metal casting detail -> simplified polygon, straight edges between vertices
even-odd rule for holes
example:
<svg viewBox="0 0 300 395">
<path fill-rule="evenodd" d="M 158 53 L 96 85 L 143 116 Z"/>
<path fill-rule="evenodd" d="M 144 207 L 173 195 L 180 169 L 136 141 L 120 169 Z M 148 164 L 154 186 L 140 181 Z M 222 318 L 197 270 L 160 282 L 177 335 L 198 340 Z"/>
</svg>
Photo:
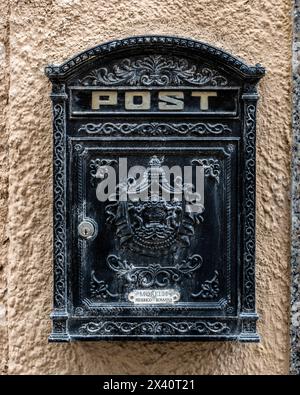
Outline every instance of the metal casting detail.
<svg viewBox="0 0 300 395">
<path fill-rule="evenodd" d="M 162 266 L 159 264 L 152 264 L 145 266 L 138 267 L 124 261 L 113 255 L 108 256 L 107 261 L 108 266 L 114 271 L 116 272 L 119 277 L 125 277 L 126 281 L 132 284 L 136 287 L 144 287 L 146 288 L 154 286 L 163 287 L 167 287 L 182 280 L 182 276 L 190 277 L 192 272 L 193 272 L 201 267 L 203 260 L 201 256 L 196 254 L 188 258 L 188 259 L 176 264 L 173 266 Z"/>
<path fill-rule="evenodd" d="M 256 123 L 255 119 L 256 115 L 256 105 L 252 102 L 250 103 L 246 102 L 245 105 L 246 109 L 245 114 L 245 216 L 244 265 L 244 291 L 243 300 L 245 309 L 253 311 L 255 308 L 255 278 L 254 276 L 255 270 L 255 215 L 254 217 L 255 207 L 255 141 L 256 137 L 255 133 Z"/>
<path fill-rule="evenodd" d="M 192 185 L 176 184 L 177 189 L 169 184 L 162 163 L 163 160 L 154 155 L 149 161 L 149 165 L 142 176 L 142 180 L 137 188 L 140 194 L 155 189 L 158 194 L 156 200 L 152 195 L 151 200 L 121 201 L 118 200 L 119 186 L 117 186 L 116 193 L 116 202 L 111 203 L 106 206 L 105 211 L 107 216 L 106 223 L 112 225 L 115 229 L 115 235 L 118 237 L 121 247 L 150 256 L 154 256 L 173 255 L 183 247 L 188 248 L 191 242 L 191 238 L 194 234 L 194 226 L 203 221 L 202 213 L 204 208 L 200 203 L 198 212 L 190 212 L 184 209 L 185 202 L 176 200 L 176 193 L 181 192 L 189 193 L 192 189 Z M 174 196 L 172 200 L 168 201 L 164 198 L 163 192 L 167 193 Z M 135 180 L 127 179 L 129 191 L 131 185 L 134 185 Z"/>
<path fill-rule="evenodd" d="M 218 296 L 220 291 L 219 284 L 219 274 L 217 270 L 215 270 L 214 275 L 214 277 L 210 280 L 206 280 L 200 287 L 201 290 L 197 293 L 193 293 L 192 296 L 196 298 L 200 297 L 206 299 L 212 299 Z"/>
<path fill-rule="evenodd" d="M 78 85 L 89 86 L 97 85 L 112 86 L 116 85 L 147 86 L 167 86 L 189 84 L 200 86 L 206 85 L 217 86 L 225 86 L 229 83 L 224 76 L 220 75 L 218 71 L 206 66 L 198 66 L 189 62 L 183 58 L 173 57 L 162 55 L 152 55 L 140 57 L 135 59 L 123 59 L 109 68 L 104 67 L 94 70 L 82 79 L 78 81 Z"/>
<path fill-rule="evenodd" d="M 54 247 L 55 259 L 54 274 L 55 278 L 54 283 L 54 300 L 56 308 L 64 308 L 65 304 L 64 296 L 65 290 L 65 248 L 66 238 L 64 217 L 65 207 L 65 188 L 64 183 L 65 175 L 64 152 L 64 103 L 58 103 L 53 106 L 54 151 L 55 158 L 54 165 L 54 232 L 55 236 L 54 241 Z"/>
<path fill-rule="evenodd" d="M 205 176 L 214 178 L 218 184 L 220 180 L 220 176 L 221 168 L 219 162 L 217 159 L 209 158 L 205 159 L 193 159 L 191 162 L 192 165 L 204 166 L 204 172 Z"/>
<path fill-rule="evenodd" d="M 141 123 L 117 123 L 106 122 L 97 124 L 91 123 L 83 124 L 79 127 L 78 132 L 84 132 L 89 134 L 104 135 L 102 136 L 115 134 L 126 135 L 134 134 L 142 136 L 149 136 L 170 135 L 174 134 L 183 135 L 190 135 L 188 134 L 201 135 L 209 134 L 218 135 L 224 133 L 232 134 L 232 130 L 228 125 L 220 123 L 165 123 L 161 122 Z"/>
<path fill-rule="evenodd" d="M 80 328 L 81 333 L 109 335 L 110 334 L 139 334 L 141 335 L 150 333 L 151 334 L 161 334 L 165 335 L 177 333 L 178 334 L 184 334 L 192 332 L 207 334 L 209 333 L 214 334 L 227 333 L 230 329 L 226 323 L 220 322 L 199 321 L 191 322 L 187 321 L 179 322 L 158 322 L 154 321 L 136 322 L 124 322 L 104 321 L 95 322 L 91 321 L 82 325 Z"/>
</svg>

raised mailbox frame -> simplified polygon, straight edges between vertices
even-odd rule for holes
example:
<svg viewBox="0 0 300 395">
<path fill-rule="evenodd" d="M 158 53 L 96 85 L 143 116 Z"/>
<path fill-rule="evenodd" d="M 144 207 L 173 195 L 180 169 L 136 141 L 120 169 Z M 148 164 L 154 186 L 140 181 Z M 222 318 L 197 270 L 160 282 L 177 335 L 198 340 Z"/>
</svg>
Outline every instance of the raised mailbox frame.
<svg viewBox="0 0 300 395">
<path fill-rule="evenodd" d="M 233 340 L 254 342 L 260 340 L 256 328 L 257 317 L 255 306 L 255 158 L 257 83 L 265 72 L 261 65 L 249 66 L 239 59 L 222 50 L 196 40 L 165 36 L 145 36 L 112 41 L 85 51 L 59 66 L 50 65 L 44 70 L 52 83 L 53 120 L 54 226 L 54 290 L 53 329 L 49 341 L 98 340 Z M 216 257 L 217 269 L 206 267 L 207 279 L 201 283 L 194 269 L 204 265 L 200 256 L 194 253 L 194 264 L 189 257 L 176 263 L 176 273 L 167 266 L 161 266 L 181 285 L 179 276 L 193 270 L 192 281 L 205 300 L 193 302 L 186 296 L 186 301 L 157 304 L 135 304 L 129 301 L 139 297 L 141 290 L 132 288 L 125 294 L 126 285 L 124 278 L 132 280 L 138 268 L 114 255 L 106 257 L 112 271 L 95 280 L 94 289 L 95 300 L 88 297 L 87 281 L 95 274 L 95 259 L 101 265 L 98 235 L 116 240 L 115 233 L 109 234 L 107 229 L 89 214 L 97 212 L 91 201 L 93 190 L 90 184 L 90 176 L 94 178 L 101 161 L 98 157 L 103 151 L 108 155 L 103 164 L 108 165 L 125 152 L 130 153 L 133 163 L 138 158 L 148 157 L 147 163 L 160 169 L 165 154 L 173 164 L 187 159 L 194 160 L 201 151 L 205 157 L 197 160 L 214 182 L 221 182 L 217 196 L 222 196 L 215 231 L 211 221 L 207 236 L 221 248 L 215 250 L 207 243 L 206 263 L 211 255 Z M 158 103 L 165 90 L 179 91 L 178 97 L 190 97 L 183 111 L 158 111 L 165 106 Z M 146 91 L 144 100 L 153 100 L 153 104 L 146 104 L 146 109 L 131 111 L 125 108 L 131 96 L 124 91 Z M 107 93 L 100 100 L 110 100 L 117 105 L 105 105 L 105 112 L 91 110 L 90 93 L 96 89 Z M 193 89 L 198 92 L 221 92 L 217 98 L 209 99 L 212 109 L 208 109 L 204 99 L 197 112 L 191 98 Z M 123 295 L 110 299 L 109 282 L 102 279 L 107 275 L 119 282 Z M 151 64 L 146 74 L 140 73 L 143 61 L 163 59 L 163 67 Z M 172 288 L 168 273 L 162 279 L 155 282 L 164 289 L 162 282 Z M 207 155 L 220 158 L 221 167 L 214 168 Z M 183 295 L 189 295 L 189 280 L 184 279 L 181 291 Z M 140 247 L 129 254 L 145 256 L 145 251 Z M 149 272 L 138 285 L 146 284 L 150 290 Z M 161 210 L 151 211 L 148 215 L 163 218 Z M 157 268 L 152 262 L 151 255 L 147 262 L 153 273 Z M 197 238 L 206 246 L 205 236 L 196 233 Z M 223 297 L 217 298 L 218 290 L 223 288 Z M 211 273 L 220 274 L 220 278 L 213 278 Z"/>
</svg>

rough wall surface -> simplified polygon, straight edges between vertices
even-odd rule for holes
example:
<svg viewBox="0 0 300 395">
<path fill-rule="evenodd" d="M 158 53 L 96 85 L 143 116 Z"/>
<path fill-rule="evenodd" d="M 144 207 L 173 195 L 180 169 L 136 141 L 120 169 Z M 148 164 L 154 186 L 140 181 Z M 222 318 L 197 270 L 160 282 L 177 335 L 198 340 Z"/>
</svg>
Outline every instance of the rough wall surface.
<svg viewBox="0 0 300 395">
<path fill-rule="evenodd" d="M 300 240 L 299 236 L 300 226 L 300 163 L 300 22 L 300 0 L 294 0 L 293 48 L 293 136 L 292 159 L 292 222 L 291 255 L 291 342 L 291 374 L 300 375 Z"/>
<path fill-rule="evenodd" d="M 283 374 L 288 372 L 289 360 L 289 218 L 291 114 L 290 88 L 291 60 L 291 0 L 237 0 L 233 2 L 216 0 L 122 0 L 11 0 L 0 4 L 0 13 L 10 21 L 0 25 L 0 58 L 4 70 L 0 74 L 5 82 L 0 89 L 0 106 L 4 105 L 9 92 L 9 102 L 0 118 L 1 138 L 1 160 L 6 161 L 0 171 L 1 183 L 0 204 L 5 197 L 8 176 L 8 209 L 7 225 L 9 244 L 2 223 L 7 214 L 6 209 L 1 207 L 1 228 L 4 232 L 0 247 L 1 270 L 0 295 L 0 345 L 2 371 L 11 374 L 111 374 Z M 269 71 L 260 85 L 261 100 L 258 109 L 257 152 L 257 305 L 260 316 L 259 329 L 262 339 L 261 344 L 213 343 L 146 343 L 140 342 L 48 344 L 47 339 L 50 329 L 49 315 L 52 301 L 52 143 L 50 85 L 42 72 L 47 63 L 60 63 L 78 52 L 107 40 L 133 35 L 154 33 L 180 35 L 208 42 L 239 56 L 249 63 L 261 62 Z M 9 49 L 9 59 L 3 55 L 1 48 Z"/>
<path fill-rule="evenodd" d="M 7 120 L 8 110 L 9 72 L 9 4 L 7 0 L 0 4 L 0 109 L 1 107 L 0 116 L 0 340 L 0 374 L 7 373 L 8 345 L 7 320 L 6 315 L 7 311 L 6 307 L 7 297 L 7 283 L 6 281 L 8 265 L 7 255 L 8 249 L 7 222 L 8 204 L 7 206 L 8 188 L 8 147 L 7 143 L 8 137 L 8 129 Z"/>
</svg>

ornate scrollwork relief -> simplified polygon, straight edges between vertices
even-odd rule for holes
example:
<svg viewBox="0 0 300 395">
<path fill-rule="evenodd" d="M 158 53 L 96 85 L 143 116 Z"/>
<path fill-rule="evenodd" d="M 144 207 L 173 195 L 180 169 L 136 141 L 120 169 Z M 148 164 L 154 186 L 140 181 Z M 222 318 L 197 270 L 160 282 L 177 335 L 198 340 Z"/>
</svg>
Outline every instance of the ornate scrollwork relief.
<svg viewBox="0 0 300 395">
<path fill-rule="evenodd" d="M 162 122 L 140 123 L 118 123 L 104 122 L 96 124 L 91 123 L 83 124 L 79 127 L 78 132 L 84 132 L 89 134 L 110 135 L 114 134 L 127 135 L 134 134 L 144 136 L 153 136 L 178 134 L 179 135 L 191 135 L 189 134 L 200 135 L 209 134 L 218 135 L 224 133 L 232 133 L 232 129 L 228 125 L 220 123 L 167 123 Z"/>
<path fill-rule="evenodd" d="M 145 266 L 139 267 L 122 260 L 114 255 L 107 256 L 107 263 L 110 269 L 116 272 L 119 277 L 124 277 L 128 283 L 136 287 L 143 287 L 147 288 L 152 286 L 165 287 L 172 285 L 182 280 L 182 277 L 190 277 L 191 273 L 200 268 L 203 260 L 200 255 L 195 254 L 173 266 L 162 266 L 159 264 L 152 264 Z"/>
<path fill-rule="evenodd" d="M 65 247 L 66 239 L 64 223 L 65 225 L 64 216 L 65 218 L 64 182 L 65 173 L 64 156 L 64 103 L 56 103 L 53 107 L 54 148 L 54 158 L 55 156 L 54 165 L 54 233 L 55 231 L 54 246 L 55 261 L 54 270 L 54 302 L 56 308 L 63 308 L 65 304 L 64 296 L 65 288 Z"/>
<path fill-rule="evenodd" d="M 107 264 L 110 269 L 116 272 L 118 277 L 124 277 L 128 285 L 135 287 L 148 288 L 153 287 L 168 287 L 180 281 L 186 277 L 190 277 L 192 273 L 201 267 L 203 260 L 201 256 L 194 254 L 186 260 L 181 261 L 181 263 L 173 266 L 162 266 L 159 264 L 151 264 L 147 266 L 136 266 L 133 264 L 122 260 L 118 257 L 114 255 L 109 255 L 107 258 Z M 191 293 L 194 298 L 211 299 L 218 297 L 220 291 L 219 284 L 219 274 L 216 270 L 212 279 L 204 281 L 201 285 L 199 293 Z M 105 281 L 97 279 L 94 270 L 91 276 L 91 295 L 96 298 L 105 299 L 108 297 L 118 297 L 118 295 L 110 291 L 108 285 Z"/>
<path fill-rule="evenodd" d="M 118 296 L 119 295 L 114 293 L 109 290 L 109 286 L 106 282 L 102 280 L 98 280 L 95 274 L 95 271 L 92 271 L 91 276 L 90 288 L 91 296 L 97 298 L 104 299 L 108 299 L 106 298 L 111 297 L 113 298 Z"/>
<path fill-rule="evenodd" d="M 152 185 L 153 177 L 156 183 L 157 199 L 144 201 L 119 201 L 117 189 L 115 196 L 115 201 L 106 205 L 106 223 L 115 228 L 114 232 L 120 247 L 120 257 L 112 254 L 107 257 L 106 262 L 108 267 L 126 280 L 127 285 L 146 288 L 151 286 L 166 287 L 181 281 L 183 278 L 190 277 L 192 272 L 200 268 L 202 264 L 202 258 L 199 254 L 188 255 L 189 248 L 195 231 L 195 226 L 203 221 L 202 212 L 204 207 L 200 208 L 200 212 L 195 213 L 184 210 L 184 202 L 175 200 L 166 201 L 160 191 L 175 193 L 174 187 L 171 187 L 166 179 L 162 165 L 163 159 L 153 155 L 149 162 L 149 166 L 146 170 L 138 187 L 140 192 Z M 204 175 L 219 181 L 220 167 L 219 161 L 212 158 L 194 159 L 193 163 L 204 167 Z M 214 278 L 203 283 L 199 292 L 193 296 L 207 299 L 217 297 L 219 292 L 218 272 L 215 272 Z M 98 280 L 93 271 L 91 279 L 91 293 L 93 297 L 102 298 L 112 297 L 113 293 L 105 282 Z M 166 257 L 168 264 L 161 265 L 156 262 L 141 266 L 131 263 L 127 256 L 132 252 L 153 258 Z M 97 158 L 90 162 L 90 173 L 93 178 L 97 177 L 100 167 L 113 164 L 114 160 Z M 181 192 L 187 186 L 181 183 Z"/>
<path fill-rule="evenodd" d="M 230 329 L 226 323 L 220 322 L 199 321 L 165 322 L 148 321 L 136 322 L 128 322 L 102 321 L 96 322 L 91 321 L 82 325 L 80 328 L 81 333 L 109 335 L 110 334 L 134 334 L 138 335 L 149 334 L 160 334 L 164 335 L 173 334 L 187 334 L 192 332 L 200 334 L 214 334 L 227 333 Z"/>
<path fill-rule="evenodd" d="M 248 321 L 244 320 L 242 325 L 244 334 L 245 333 L 256 333 L 256 320 L 254 320 L 248 319 Z"/>
<path fill-rule="evenodd" d="M 119 239 L 120 245 L 123 249 L 126 249 L 149 256 L 154 256 L 173 255 L 180 248 L 186 248 L 190 246 L 191 238 L 194 234 L 194 226 L 203 221 L 202 213 L 204 209 L 199 200 L 197 208 L 197 211 L 192 212 L 187 209 L 186 203 L 182 198 L 187 196 L 192 191 L 192 185 L 186 184 L 182 184 L 181 180 L 175 180 L 175 187 L 170 185 L 162 165 L 163 158 L 153 156 L 149 162 L 149 166 L 141 178 L 139 185 L 135 184 L 135 180 L 128 180 L 129 183 L 127 191 L 139 191 L 140 194 L 150 191 L 157 191 L 157 196 L 151 196 L 150 200 L 141 201 L 140 199 L 124 201 L 119 201 L 117 197 L 120 191 L 116 190 L 116 197 L 115 202 L 107 205 L 105 211 L 107 216 L 106 223 L 115 227 L 115 233 Z M 170 200 L 166 200 L 164 193 L 174 197 Z M 177 199 L 179 193 L 181 197 L 181 201 Z"/>
<path fill-rule="evenodd" d="M 214 178 L 219 184 L 221 168 L 218 160 L 216 159 L 210 158 L 206 158 L 204 159 L 193 159 L 191 163 L 194 165 L 203 166 L 204 168 L 204 172 L 205 176 L 211 177 Z"/>
<path fill-rule="evenodd" d="M 226 86 L 228 82 L 227 78 L 211 67 L 206 65 L 196 65 L 184 58 L 180 58 L 175 56 L 157 55 L 150 55 L 148 56 L 143 56 L 133 59 L 129 58 L 123 59 L 114 64 L 107 67 L 102 67 L 91 72 L 78 81 L 78 85 L 89 86 L 98 85 L 111 86 L 115 85 L 146 86 L 167 86 L 189 84 L 199 86 L 209 85 L 214 86 Z"/>
<path fill-rule="evenodd" d="M 255 260 L 255 218 L 254 214 L 255 212 L 255 133 L 256 123 L 255 119 L 256 107 L 253 103 L 246 105 L 245 118 L 245 217 L 244 262 L 244 295 L 243 299 L 244 303 L 244 307 L 248 310 L 254 310 L 255 308 L 254 290 L 255 286 L 254 270 Z"/>
<path fill-rule="evenodd" d="M 200 291 L 197 293 L 193 293 L 192 296 L 195 297 L 200 297 L 206 299 L 212 299 L 218 296 L 220 291 L 219 284 L 219 275 L 218 271 L 215 271 L 214 274 L 213 278 L 210 280 L 206 280 L 200 287 Z"/>
<path fill-rule="evenodd" d="M 113 159 L 107 159 L 97 158 L 90 161 L 90 169 L 91 183 L 94 187 L 95 186 L 96 180 L 96 178 L 103 178 L 104 175 L 106 171 L 106 166 L 113 166 L 118 164 L 118 161 Z"/>
</svg>

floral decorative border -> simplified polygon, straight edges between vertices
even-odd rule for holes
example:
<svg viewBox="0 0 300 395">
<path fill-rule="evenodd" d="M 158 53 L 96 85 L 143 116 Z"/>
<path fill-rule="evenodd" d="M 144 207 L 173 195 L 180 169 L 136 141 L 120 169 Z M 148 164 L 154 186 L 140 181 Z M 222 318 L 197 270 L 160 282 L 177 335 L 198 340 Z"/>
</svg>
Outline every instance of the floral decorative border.
<svg viewBox="0 0 300 395">
<path fill-rule="evenodd" d="M 101 67 L 92 71 L 81 79 L 75 81 L 75 85 L 90 86 L 95 86 L 99 85 L 108 86 L 120 85 L 139 86 L 167 86 L 188 84 L 198 86 L 203 86 L 207 85 L 216 86 L 228 86 L 228 79 L 222 75 L 215 69 L 211 68 L 204 64 L 200 66 L 192 63 L 186 59 L 174 56 L 162 55 L 151 55 L 143 55 L 136 58 L 126 58 L 118 61 L 108 67 Z"/>
<path fill-rule="evenodd" d="M 70 338 L 67 332 L 67 320 L 68 316 L 67 307 L 67 262 L 66 255 L 67 247 L 66 224 L 65 216 L 66 210 L 66 184 L 66 135 L 65 102 L 67 98 L 64 84 L 54 83 L 51 96 L 53 104 L 53 154 L 54 158 L 53 165 L 53 186 L 54 196 L 53 219 L 53 237 L 54 259 L 54 297 L 53 299 L 54 309 L 51 315 L 53 322 L 53 329 L 52 333 L 49 337 L 49 341 L 69 341 Z"/>
<path fill-rule="evenodd" d="M 115 333 L 120 334 L 150 335 L 148 334 L 166 335 L 175 334 L 173 333 L 184 334 L 194 332 L 201 334 L 225 334 L 229 332 L 230 328 L 226 323 L 216 321 L 212 322 L 208 321 L 192 321 L 171 322 L 149 321 L 143 321 L 131 322 L 125 321 L 121 322 L 111 321 L 90 321 L 92 322 L 84 323 L 79 329 L 80 333 L 94 334 L 109 335 Z"/>
<path fill-rule="evenodd" d="M 256 104 L 257 97 L 250 95 L 244 95 L 245 117 L 244 124 L 244 141 L 245 163 L 245 177 L 244 186 L 245 214 L 244 249 L 243 254 L 244 258 L 243 299 L 243 306 L 246 311 L 255 311 L 255 213 L 255 152 Z"/>
<path fill-rule="evenodd" d="M 199 135 L 209 134 L 218 135 L 226 132 L 228 134 L 232 133 L 232 129 L 228 125 L 220 123 L 167 123 L 163 122 L 137 123 L 119 123 L 106 122 L 97 124 L 89 123 L 83 124 L 79 127 L 78 132 L 82 132 L 94 135 L 101 135 L 101 136 L 117 134 L 124 135 L 135 134 L 144 136 L 169 135 L 175 134 L 184 135 L 194 134 Z"/>
<path fill-rule="evenodd" d="M 54 162 L 54 193 L 55 191 L 54 200 L 54 232 L 55 236 L 54 241 L 54 251 L 56 259 L 56 264 L 54 270 L 55 279 L 54 284 L 55 291 L 54 292 L 54 300 L 56 308 L 63 308 L 65 303 L 64 298 L 65 278 L 64 273 L 65 259 L 64 246 L 66 241 L 64 223 L 60 220 L 64 215 L 65 206 L 64 191 L 65 165 L 64 167 L 64 152 L 61 148 L 64 144 L 64 105 L 61 103 L 56 103 L 53 107 L 54 142 L 54 154 L 56 158 Z"/>
</svg>

